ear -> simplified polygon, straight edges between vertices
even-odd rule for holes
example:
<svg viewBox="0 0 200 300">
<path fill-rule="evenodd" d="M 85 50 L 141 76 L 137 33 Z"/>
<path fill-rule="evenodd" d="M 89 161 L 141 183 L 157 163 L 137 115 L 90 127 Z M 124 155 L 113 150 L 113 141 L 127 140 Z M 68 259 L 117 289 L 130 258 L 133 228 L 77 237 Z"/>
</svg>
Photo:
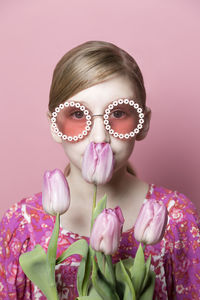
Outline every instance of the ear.
<svg viewBox="0 0 200 300">
<path fill-rule="evenodd" d="M 144 120 L 143 127 L 140 131 L 136 136 L 136 140 L 141 141 L 139 140 L 143 140 L 146 137 L 149 130 L 150 125 L 151 115 L 152 113 L 150 108 L 148 107 L 146 107 L 144 113 Z"/>
<path fill-rule="evenodd" d="M 52 125 L 51 120 L 51 114 L 48 110 L 47 113 L 46 113 L 49 124 L 52 137 L 54 141 L 58 143 L 62 143 L 62 141 L 61 137 L 58 136 L 54 131 L 51 125 Z"/>
</svg>

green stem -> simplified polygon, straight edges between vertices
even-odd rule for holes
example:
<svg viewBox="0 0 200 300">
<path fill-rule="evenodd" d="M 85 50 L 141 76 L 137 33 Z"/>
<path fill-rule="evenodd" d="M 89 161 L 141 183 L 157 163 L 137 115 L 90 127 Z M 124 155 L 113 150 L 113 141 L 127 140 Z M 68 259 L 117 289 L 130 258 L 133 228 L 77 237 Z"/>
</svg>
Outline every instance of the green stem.
<svg viewBox="0 0 200 300">
<path fill-rule="evenodd" d="M 49 283 L 51 287 L 51 298 L 48 297 L 49 300 L 54 299 L 56 300 L 59 299 L 57 293 L 57 291 L 55 279 L 55 269 L 56 261 L 57 247 L 57 243 L 59 234 L 60 222 L 60 215 L 61 214 L 57 213 L 54 227 L 51 238 L 49 244 L 47 252 L 47 259 L 49 267 L 49 269 L 50 275 L 49 273 L 50 278 L 50 282 Z"/>
<path fill-rule="evenodd" d="M 108 265 L 109 270 L 111 275 L 111 279 L 114 289 L 116 288 L 116 281 L 114 269 L 112 262 L 112 258 L 111 255 L 104 255 L 106 259 L 106 261 Z"/>
<path fill-rule="evenodd" d="M 143 249 L 143 254 L 145 252 L 146 244 L 144 243 L 142 247 Z"/>
<path fill-rule="evenodd" d="M 92 253 L 93 249 L 89 246 L 87 259 L 85 268 L 85 272 L 83 284 L 83 296 L 87 296 L 88 294 L 89 286 L 91 281 L 90 274 L 91 276 L 92 266 Z"/>
<path fill-rule="evenodd" d="M 105 257 L 104 253 L 102 253 L 103 255 L 103 274 L 105 274 L 106 261 L 106 257 Z"/>
<path fill-rule="evenodd" d="M 94 219 L 93 221 L 93 216 L 96 205 L 96 201 L 97 191 L 97 186 L 95 183 L 94 188 L 93 203 L 92 209 L 92 213 L 91 224 L 90 233 L 91 233 L 93 225 Z"/>
<path fill-rule="evenodd" d="M 97 186 L 95 183 L 94 187 L 94 191 L 93 200 L 93 205 L 92 212 L 93 212 L 96 206 L 96 200 L 97 190 Z"/>
<path fill-rule="evenodd" d="M 56 286 L 52 286 L 51 290 L 49 295 L 47 295 L 47 299 L 50 300 L 59 300 L 59 299 Z"/>
<path fill-rule="evenodd" d="M 47 259 L 49 263 L 51 271 L 51 276 L 54 277 L 55 277 L 55 266 L 56 262 L 57 244 L 58 239 L 60 224 L 60 214 L 58 213 L 57 212 L 56 219 L 54 227 L 51 238 L 49 244 L 47 252 Z"/>
</svg>

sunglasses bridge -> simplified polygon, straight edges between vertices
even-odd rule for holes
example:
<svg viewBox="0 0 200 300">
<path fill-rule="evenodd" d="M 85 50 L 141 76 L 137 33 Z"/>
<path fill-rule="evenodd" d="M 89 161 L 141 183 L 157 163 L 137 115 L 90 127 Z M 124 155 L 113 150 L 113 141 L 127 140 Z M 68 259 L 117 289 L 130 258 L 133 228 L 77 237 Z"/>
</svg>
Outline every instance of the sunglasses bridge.
<svg viewBox="0 0 200 300">
<path fill-rule="evenodd" d="M 94 114 L 90 116 L 92 117 L 101 116 L 102 117 L 105 115 L 101 114 Z"/>
</svg>

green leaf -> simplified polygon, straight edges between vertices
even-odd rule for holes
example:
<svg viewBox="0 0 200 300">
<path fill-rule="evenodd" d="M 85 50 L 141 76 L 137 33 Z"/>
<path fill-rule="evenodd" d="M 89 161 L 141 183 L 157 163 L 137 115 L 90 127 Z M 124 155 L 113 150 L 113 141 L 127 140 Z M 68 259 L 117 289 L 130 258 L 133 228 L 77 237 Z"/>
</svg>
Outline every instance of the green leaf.
<svg viewBox="0 0 200 300">
<path fill-rule="evenodd" d="M 32 251 L 22 254 L 19 259 L 20 264 L 24 272 L 27 276 L 44 294 L 47 298 L 47 299 L 52 300 L 58 299 L 56 286 L 55 283 L 55 275 L 52 279 L 50 266 L 48 263 L 47 256 L 44 250 L 41 246 L 42 245 L 36 245 L 36 246 Z"/>
<path fill-rule="evenodd" d="M 60 222 L 60 217 L 59 212 L 56 216 L 56 219 L 53 231 L 51 237 L 48 247 L 47 254 L 47 260 L 49 264 L 51 272 L 51 277 L 54 278 L 55 278 L 55 267 L 56 261 L 57 247 L 57 243 L 59 234 Z"/>
<path fill-rule="evenodd" d="M 67 250 L 64 251 L 60 257 L 56 260 L 56 264 L 58 264 L 60 263 L 70 256 L 73 255 L 77 254 L 82 256 L 82 259 L 79 266 L 77 276 L 77 289 L 80 296 L 86 295 L 85 294 L 87 290 L 87 285 L 88 285 L 85 281 L 84 283 L 85 276 L 85 272 L 87 271 L 87 277 L 89 277 L 88 270 L 86 270 L 86 269 L 87 260 L 90 259 L 88 255 L 88 251 L 89 247 L 87 241 L 84 239 L 80 239 L 69 246 Z"/>
<path fill-rule="evenodd" d="M 102 252 L 98 251 L 96 253 L 97 263 L 100 270 L 103 275 L 105 271 L 105 257 Z"/>
<path fill-rule="evenodd" d="M 82 296 L 75 299 L 78 300 L 102 300 L 102 298 L 98 296 L 97 297 L 91 296 Z"/>
<path fill-rule="evenodd" d="M 82 259 L 78 268 L 77 277 L 77 287 L 78 293 L 80 296 L 84 296 L 83 290 L 82 287 L 83 282 L 85 274 L 85 269 L 87 256 L 86 258 L 84 257 L 82 257 Z"/>
<path fill-rule="evenodd" d="M 80 239 L 69 246 L 67 250 L 66 249 L 58 259 L 57 257 L 56 264 L 60 263 L 70 256 L 73 255 L 77 254 L 82 256 L 82 259 L 79 266 L 77 276 L 77 289 L 80 296 L 83 296 L 87 294 L 87 291 L 89 283 L 88 281 L 89 279 L 91 267 L 91 259 L 89 254 L 88 256 L 88 252 L 89 246 L 86 240 L 84 239 Z"/>
<path fill-rule="evenodd" d="M 105 269 L 105 273 L 104 273 L 106 280 L 113 286 L 114 290 L 116 286 L 116 280 L 115 276 L 114 267 L 112 263 L 112 259 L 111 255 L 105 255 L 106 259 Z"/>
<path fill-rule="evenodd" d="M 135 257 L 133 266 L 130 270 L 132 279 L 136 294 L 138 296 L 140 293 L 145 275 L 145 270 L 146 272 L 145 266 L 145 262 L 144 253 L 142 248 L 141 243 L 140 243 Z"/>
<path fill-rule="evenodd" d="M 100 297 L 100 296 L 97 292 L 95 288 L 93 287 L 95 286 L 91 286 L 90 290 L 89 291 L 89 295 L 91 298 L 92 296 L 94 300 L 95 299 L 102 300 L 104 298 Z"/>
<path fill-rule="evenodd" d="M 61 262 L 63 261 L 70 256 L 73 255 L 77 254 L 83 256 L 85 255 L 86 251 L 88 251 L 88 244 L 85 239 L 80 239 L 69 246 L 67 250 L 66 249 L 58 259 L 57 257 L 56 264 L 62 263 Z"/>
<path fill-rule="evenodd" d="M 104 254 L 100 252 L 96 252 L 97 263 L 99 268 L 101 272 L 104 276 L 109 284 L 111 285 L 113 289 L 115 289 L 116 283 L 116 281 L 114 269 L 114 265 L 112 263 L 112 257 L 109 255 L 104 255 Z"/>
<path fill-rule="evenodd" d="M 134 259 L 132 258 L 128 258 L 121 261 L 123 261 L 123 264 L 126 270 L 131 274 L 131 271 L 133 267 L 134 261 Z"/>
<path fill-rule="evenodd" d="M 99 269 L 96 263 L 95 259 L 93 259 L 93 264 L 92 279 L 92 283 L 97 292 L 102 298 L 102 299 L 111 300 L 119 300 L 119 298 L 118 296 L 110 285 L 106 280 L 105 278 Z"/>
<path fill-rule="evenodd" d="M 145 275 L 142 286 L 141 291 L 141 292 L 145 289 L 148 279 L 150 269 L 151 259 L 151 255 L 150 255 L 147 260 L 145 264 Z"/>
<path fill-rule="evenodd" d="M 106 208 L 107 196 L 106 194 L 105 194 L 102 199 L 100 199 L 95 208 L 93 212 L 92 220 L 92 224 L 91 229 L 93 225 L 95 220 L 97 217 L 103 210 L 104 209 Z"/>
<path fill-rule="evenodd" d="M 61 215 L 57 214 L 55 223 L 51 238 L 49 243 L 47 255 L 44 250 L 40 245 L 36 245 L 35 249 L 20 256 L 19 261 L 21 265 L 24 272 L 31 281 L 46 295 L 48 299 L 58 299 L 57 291 L 56 287 L 55 278 L 55 268 L 57 248 L 57 242 L 59 233 L 60 221 L 60 216 Z"/>
<path fill-rule="evenodd" d="M 85 268 L 85 274 L 83 280 L 82 286 L 83 296 L 88 295 L 88 292 L 89 286 L 91 282 L 90 275 L 91 275 L 92 267 L 92 260 L 91 258 L 93 250 L 92 250 L 90 246 L 89 245 L 88 251 L 86 263 Z"/>
<path fill-rule="evenodd" d="M 88 289 L 90 281 L 91 265 L 91 258 L 90 247 L 88 246 L 87 250 L 84 254 L 78 268 L 77 279 L 77 289 L 80 297 L 81 296 L 86 296 L 87 294 Z"/>
<path fill-rule="evenodd" d="M 154 272 L 150 270 L 149 271 L 148 281 L 145 289 L 142 294 L 141 294 L 139 299 L 142 300 L 151 300 L 153 299 L 155 284 L 155 277 L 156 277 Z"/>
<path fill-rule="evenodd" d="M 120 260 L 116 265 L 115 269 L 116 277 L 117 280 L 120 284 L 120 288 L 124 287 L 123 292 L 123 300 L 136 300 L 136 297 L 135 292 L 132 281 L 131 282 L 130 273 L 129 275 L 123 264 L 123 261 Z"/>
</svg>

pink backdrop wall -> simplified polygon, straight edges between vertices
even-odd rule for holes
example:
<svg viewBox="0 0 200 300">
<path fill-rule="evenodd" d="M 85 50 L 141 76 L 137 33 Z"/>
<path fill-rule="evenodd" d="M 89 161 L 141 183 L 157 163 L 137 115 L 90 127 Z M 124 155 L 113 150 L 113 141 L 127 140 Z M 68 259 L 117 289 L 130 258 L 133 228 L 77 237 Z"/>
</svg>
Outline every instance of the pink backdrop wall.
<svg viewBox="0 0 200 300">
<path fill-rule="evenodd" d="M 119 1 L 113 0 L 55 1 L 45 0 L 19 1 L 1 0 L 0 7 L 0 80 L 1 116 L 0 120 L 1 160 L 1 195 L 0 202 L 1 206 L 0 215 L 15 202 L 26 196 L 30 196 L 34 193 L 41 191 L 43 172 L 48 169 L 59 168 L 63 169 L 67 162 L 66 158 L 60 146 L 52 141 L 50 134 L 46 117 L 49 90 L 53 68 L 60 57 L 69 49 L 87 40 L 103 40 L 112 42 L 125 49 L 133 55 L 143 71 L 147 93 L 147 104 L 152 110 L 152 116 L 150 132 L 144 141 L 137 142 L 132 157 L 132 162 L 139 175 L 143 180 L 161 185 L 184 193 L 200 208 L 199 199 L 200 141 L 199 136 L 200 124 L 199 119 L 200 103 L 199 99 L 200 91 L 200 40 L 200 2 L 196 0 L 170 0 L 166 1 L 154 0 L 142 0 L 138 1 L 130 0 Z"/>
</svg>

